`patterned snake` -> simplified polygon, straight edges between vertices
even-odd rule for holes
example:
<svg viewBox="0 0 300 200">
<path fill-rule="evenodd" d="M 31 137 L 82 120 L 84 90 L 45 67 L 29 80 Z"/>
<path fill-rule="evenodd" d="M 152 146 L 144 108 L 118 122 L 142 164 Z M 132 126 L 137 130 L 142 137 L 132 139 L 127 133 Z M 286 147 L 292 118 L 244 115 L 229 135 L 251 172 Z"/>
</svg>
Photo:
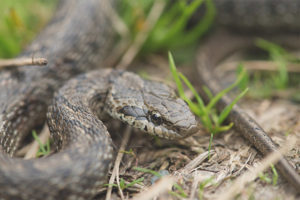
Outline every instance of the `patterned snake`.
<svg viewBox="0 0 300 200">
<path fill-rule="evenodd" d="M 47 107 L 52 99 L 53 93 L 61 86 L 64 81 L 77 74 L 100 66 L 108 52 L 114 36 L 105 13 L 106 7 L 109 1 L 89 0 L 66 0 L 61 2 L 54 18 L 22 56 L 28 56 L 40 54 L 47 57 L 49 63 L 47 67 L 38 69 L 30 66 L 16 69 L 9 69 L 2 71 L 0 76 L 1 96 L 0 141 L 3 153 L 0 154 L 0 197 L 4 199 L 89 199 L 95 195 L 100 186 L 105 183 L 109 165 L 112 159 L 112 153 L 111 140 L 106 128 L 98 118 L 104 112 L 129 124 L 151 134 L 171 139 L 179 138 L 187 136 L 198 130 L 195 118 L 184 101 L 176 97 L 175 92 L 169 87 L 161 83 L 147 81 L 130 72 L 105 69 L 90 72 L 71 80 L 62 87 L 54 98 L 53 105 L 49 107 L 48 118 L 49 127 L 57 153 L 47 158 L 27 160 L 11 157 L 26 134 L 45 121 Z"/>
<path fill-rule="evenodd" d="M 49 64 L 44 68 L 37 68 L 32 66 L 2 70 L 0 74 L 0 140 L 2 153 L 0 155 L 0 199 L 90 199 L 95 195 L 99 186 L 104 183 L 109 164 L 112 158 L 112 151 L 110 137 L 105 127 L 97 117 L 106 112 L 117 118 L 131 125 L 153 134 L 172 139 L 188 136 L 197 130 L 197 122 L 185 103 L 176 97 L 171 89 L 163 84 L 144 80 L 132 73 L 107 69 L 98 71 L 93 71 L 70 80 L 57 92 L 48 113 L 48 123 L 55 146 L 58 152 L 47 158 L 27 160 L 11 157 L 21 143 L 26 134 L 45 121 L 47 108 L 53 98 L 54 93 L 72 76 L 99 67 L 109 52 L 114 36 L 112 29 L 109 23 L 106 6 L 111 1 L 85 0 L 65 0 L 60 2 L 57 12 L 49 24 L 37 38 L 21 56 L 41 55 L 47 57 Z"/>
</svg>

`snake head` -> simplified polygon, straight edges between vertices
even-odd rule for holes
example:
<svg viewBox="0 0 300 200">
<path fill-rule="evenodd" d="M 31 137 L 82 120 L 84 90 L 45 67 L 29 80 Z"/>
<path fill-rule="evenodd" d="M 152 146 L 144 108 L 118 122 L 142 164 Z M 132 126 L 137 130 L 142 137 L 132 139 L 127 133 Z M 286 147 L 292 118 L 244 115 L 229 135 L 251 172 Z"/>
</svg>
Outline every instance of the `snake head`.
<svg viewBox="0 0 300 200">
<path fill-rule="evenodd" d="M 129 72 L 123 72 L 119 77 L 112 80 L 111 89 L 106 98 L 106 111 L 113 117 L 150 134 L 169 139 L 177 139 L 186 137 L 198 131 L 198 123 L 186 103 L 181 99 L 177 97 L 174 90 L 168 86 L 162 83 L 142 79 L 139 76 Z"/>
</svg>

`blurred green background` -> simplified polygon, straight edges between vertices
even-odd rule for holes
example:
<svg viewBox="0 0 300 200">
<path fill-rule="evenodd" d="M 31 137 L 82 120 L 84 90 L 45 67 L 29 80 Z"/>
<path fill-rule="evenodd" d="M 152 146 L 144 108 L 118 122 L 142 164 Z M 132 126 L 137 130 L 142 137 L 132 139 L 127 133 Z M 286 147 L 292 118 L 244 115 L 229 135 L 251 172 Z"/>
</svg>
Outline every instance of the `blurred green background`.
<svg viewBox="0 0 300 200">
<path fill-rule="evenodd" d="M 26 44 L 34 38 L 36 34 L 40 31 L 52 15 L 54 9 L 57 2 L 57 0 L 1 0 L 0 7 L 0 58 L 7 58 L 14 57 L 19 54 Z"/>
</svg>

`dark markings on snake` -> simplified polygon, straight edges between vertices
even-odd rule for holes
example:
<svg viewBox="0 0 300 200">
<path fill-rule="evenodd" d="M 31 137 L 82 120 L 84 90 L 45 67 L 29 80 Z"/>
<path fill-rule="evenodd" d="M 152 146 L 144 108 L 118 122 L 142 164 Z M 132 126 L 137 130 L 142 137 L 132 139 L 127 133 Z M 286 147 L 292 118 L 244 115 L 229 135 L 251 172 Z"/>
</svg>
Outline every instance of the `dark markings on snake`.
<svg viewBox="0 0 300 200">
<path fill-rule="evenodd" d="M 124 114 L 126 116 L 130 116 L 134 117 L 139 118 L 145 117 L 146 115 L 143 110 L 143 109 L 140 108 L 135 106 L 126 106 L 122 107 L 119 111 L 119 112 Z"/>
<path fill-rule="evenodd" d="M 73 79 L 58 92 L 58 96 L 66 97 L 61 103 L 57 97 L 54 101 L 58 103 L 49 107 L 48 122 L 55 148 L 58 152 L 46 158 L 40 159 L 21 160 L 11 157 L 19 146 L 23 138 L 35 128 L 44 124 L 48 105 L 53 101 L 53 95 L 65 82 L 79 73 L 102 67 L 104 62 L 114 47 L 112 43 L 116 35 L 112 29 L 105 4 L 113 2 L 111 0 L 61 0 L 54 18 L 45 29 L 21 56 L 30 57 L 37 53 L 47 58 L 49 64 L 43 68 L 29 67 L 19 68 L 11 70 L 5 69 L 0 72 L 0 140 L 1 144 L 0 163 L 0 199 L 38 200 L 43 199 L 92 199 L 106 181 L 109 165 L 112 160 L 112 146 L 106 127 L 90 110 L 101 107 L 103 103 L 96 102 L 97 97 L 93 96 L 100 90 L 104 90 L 100 94 L 111 93 L 108 86 L 128 75 L 136 80 L 137 76 L 123 71 L 103 70 Z M 300 27 L 298 10 L 300 1 L 290 0 L 253 0 L 249 1 L 227 0 L 215 0 L 220 18 L 232 23 L 238 23 L 247 25 L 251 22 L 264 22 L 261 27 L 270 30 L 277 27 L 286 30 L 282 24 L 285 20 L 291 28 Z M 149 123 L 146 117 L 136 117 L 137 127 L 147 131 L 168 129 L 162 136 L 170 138 L 176 138 L 189 135 L 197 130 L 194 117 L 183 115 L 187 120 L 177 126 L 171 123 L 170 118 L 177 115 L 173 110 L 167 113 L 160 112 L 164 117 L 163 128 Z M 151 106 L 143 109 L 145 114 L 160 102 L 153 101 L 161 94 L 162 98 L 167 97 L 173 98 L 174 92 L 161 92 L 161 85 L 157 82 L 155 87 L 148 85 L 148 80 L 138 88 L 150 90 Z M 300 184 L 299 177 L 295 170 L 287 165 L 281 165 L 280 171 L 285 172 L 287 178 L 293 181 L 298 188 Z M 263 150 L 268 143 L 265 139 L 254 135 L 255 139 L 251 141 Z M 264 8 L 269 6 L 274 11 L 286 10 L 286 12 L 270 12 L 270 15 L 262 15 L 263 9 L 254 9 L 258 7 Z M 132 117 L 126 117 L 122 114 L 115 114 L 116 118 L 124 119 L 128 124 L 132 124 Z M 236 5 L 233 10 L 223 9 L 221 4 L 226 4 L 233 1 L 232 5 Z M 112 108 L 121 104 L 116 100 L 105 107 Z M 217 47 L 221 45 L 227 49 L 226 40 L 217 43 Z M 242 20 L 235 20 L 241 15 L 247 16 Z M 125 95 L 126 99 L 133 98 L 133 95 Z M 211 83 L 215 78 L 211 77 L 207 83 Z M 105 103 L 110 96 L 104 95 Z M 133 90 L 128 87 L 125 94 Z M 215 51 L 222 48 L 212 48 L 215 55 Z M 215 56 L 209 56 L 211 62 Z M 37 106 L 37 102 L 41 102 L 41 106 Z M 260 20 L 264 16 L 266 20 Z M 138 100 L 144 100 L 137 96 Z M 233 16 L 231 21 L 228 17 Z M 240 9 L 246 11 L 241 13 Z M 208 70 L 203 70 L 204 74 Z"/>
</svg>

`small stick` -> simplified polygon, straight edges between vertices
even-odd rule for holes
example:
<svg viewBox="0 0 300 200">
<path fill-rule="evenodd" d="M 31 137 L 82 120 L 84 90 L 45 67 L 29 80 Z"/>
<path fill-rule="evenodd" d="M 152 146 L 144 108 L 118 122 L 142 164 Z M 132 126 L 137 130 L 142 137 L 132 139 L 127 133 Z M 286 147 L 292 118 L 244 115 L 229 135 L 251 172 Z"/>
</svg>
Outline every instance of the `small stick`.
<svg viewBox="0 0 300 200">
<path fill-rule="evenodd" d="M 119 176 L 119 167 L 124 154 L 124 151 L 129 140 L 131 133 L 131 129 L 128 127 L 125 132 L 117 157 L 115 161 L 115 162 L 112 174 L 110 178 L 108 187 L 105 200 L 106 199 L 107 200 L 111 199 L 112 185 L 114 182 L 115 178 L 117 179 L 117 183 L 121 197 L 121 199 L 124 199 L 124 196 L 122 191 L 120 187 Z"/>
<path fill-rule="evenodd" d="M 9 67 L 23 66 L 30 65 L 39 66 L 43 66 L 47 64 L 47 59 L 43 58 L 37 58 L 31 57 L 33 58 L 23 58 L 5 59 L 0 59 L 0 68 Z"/>
<path fill-rule="evenodd" d="M 262 172 L 267 169 L 270 165 L 276 163 L 281 157 L 282 159 L 282 154 L 286 153 L 287 151 L 295 146 L 296 140 L 294 137 L 292 137 L 288 139 L 285 143 L 279 150 L 272 153 L 262 160 L 260 164 L 251 171 L 246 172 L 234 181 L 226 192 L 219 195 L 215 198 L 213 199 L 222 200 L 227 200 L 234 199 L 234 197 L 244 189 L 246 184 L 247 183 L 253 180 L 258 176 L 260 172 Z"/>
<path fill-rule="evenodd" d="M 243 63 L 242 64 L 247 70 L 254 71 L 278 71 L 278 68 L 274 62 L 270 61 L 246 61 L 238 62 L 234 61 L 236 62 L 230 62 L 222 64 L 218 67 L 218 69 L 220 68 L 226 71 L 231 71 L 235 70 L 239 63 Z M 300 71 L 300 64 L 288 63 L 286 67 L 288 72 L 292 72 L 299 73 Z"/>
</svg>

